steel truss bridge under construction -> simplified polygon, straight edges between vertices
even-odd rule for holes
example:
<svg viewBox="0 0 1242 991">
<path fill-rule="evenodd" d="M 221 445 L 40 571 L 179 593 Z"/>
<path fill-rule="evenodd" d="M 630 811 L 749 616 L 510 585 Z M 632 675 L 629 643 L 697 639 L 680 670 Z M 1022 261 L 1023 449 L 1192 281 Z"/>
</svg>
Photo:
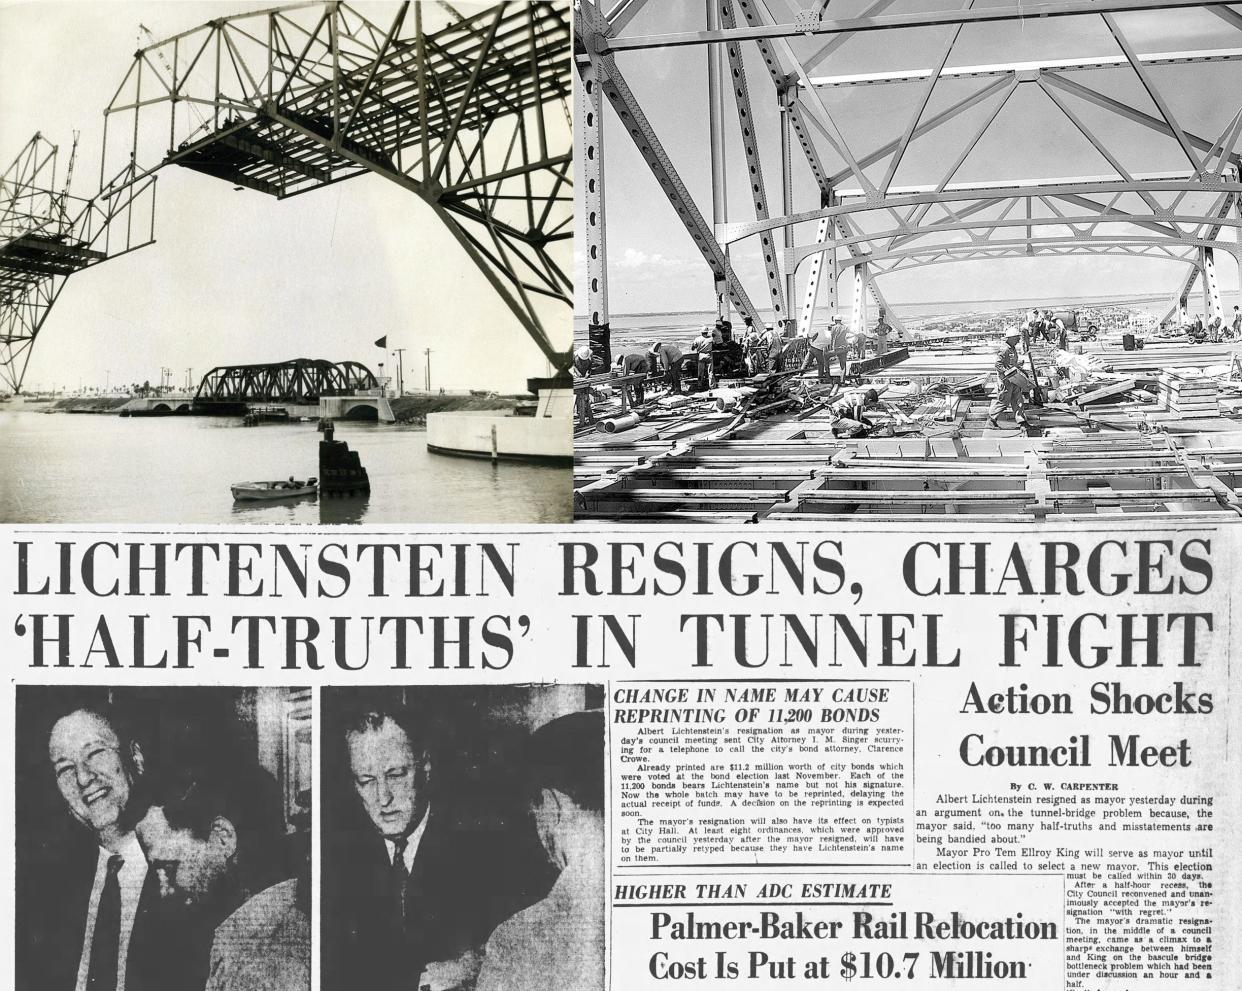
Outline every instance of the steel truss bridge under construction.
<svg viewBox="0 0 1242 991">
<path fill-rule="evenodd" d="M 1221 251 L 1239 260 L 1241 85 L 1228 70 L 1242 59 L 1242 6 L 1173 0 L 1045 0 L 996 6 L 957 0 L 934 12 L 911 0 L 803 0 L 804 10 L 791 0 L 706 0 L 695 29 L 666 33 L 644 32 L 660 5 L 649 0 L 581 0 L 575 24 L 579 159 L 586 174 L 582 223 L 590 333 L 595 344 L 607 348 L 609 321 L 606 146 L 632 141 L 709 268 L 721 317 L 733 309 L 760 325 L 765 307 L 789 336 L 809 328 L 818 305 L 836 309 L 839 277 L 852 271 L 854 329 L 865 323 L 868 295 L 888 310 L 888 322 L 901 329 L 900 314 L 887 307 L 879 282 L 889 273 L 951 263 L 1043 256 L 1156 258 L 1182 267 L 1170 281 L 1170 317 L 1185 309 L 1198 281 L 1207 317 L 1222 315 L 1215 265 Z M 706 58 L 711 183 L 700 206 L 630 81 L 645 74 L 653 51 L 669 61 Z M 1199 18 L 1222 40 L 1219 48 L 1155 52 L 1136 43 L 1144 15 L 1162 11 L 1170 18 Z M 980 51 L 1026 52 L 1026 36 L 1053 22 L 1075 26 L 1075 54 L 981 64 L 970 59 Z M 1057 154 L 987 173 L 1005 144 L 1029 148 L 1035 119 L 1046 123 Z M 734 263 L 749 250 L 767 277 L 762 296 L 742 283 Z M 731 216 L 728 188 L 741 178 L 754 216 Z M 852 47 L 865 46 L 867 72 L 834 72 Z M 871 109 L 861 125 L 850 101 L 869 99 Z M 1210 107 L 1189 106 L 1189 93 L 1211 93 Z M 1065 164 L 1085 162 L 1090 170 L 1066 172 Z M 764 124 L 779 142 L 761 140 Z"/>
<path fill-rule="evenodd" d="M 374 172 L 424 200 L 548 360 L 559 369 L 567 368 L 571 281 L 567 271 L 573 235 L 571 122 L 570 13 L 568 0 L 504 1 L 465 17 L 449 4 L 395 3 L 391 20 L 376 24 L 347 4 L 333 1 L 294 4 L 222 18 L 139 50 L 106 109 L 99 193 L 84 201 L 56 191 L 55 147 L 37 136 L 4 175 L 0 189 L 0 372 L 9 388 L 19 391 L 34 342 L 67 278 L 78 270 L 154 242 L 154 173 L 171 164 L 283 199 Z"/>
</svg>

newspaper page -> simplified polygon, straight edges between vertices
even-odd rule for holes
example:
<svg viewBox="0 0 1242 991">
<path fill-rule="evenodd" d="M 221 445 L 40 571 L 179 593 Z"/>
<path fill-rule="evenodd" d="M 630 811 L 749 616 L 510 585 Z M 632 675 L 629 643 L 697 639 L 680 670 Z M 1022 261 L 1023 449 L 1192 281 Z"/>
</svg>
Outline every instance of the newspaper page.
<svg viewBox="0 0 1242 991">
<path fill-rule="evenodd" d="M 613 533 L 591 529 L 348 533 L 14 531 L 5 550 L 7 698 L 17 770 L 8 926 L 16 935 L 16 987 L 42 987 L 91 957 L 49 953 L 50 902 L 35 870 L 53 837 L 140 794 L 148 809 L 137 825 L 164 885 L 193 907 L 197 870 L 187 816 L 208 814 L 202 863 L 222 822 L 271 808 L 277 845 L 260 860 L 224 857 L 227 870 L 261 871 L 254 906 L 204 943 L 189 920 L 171 912 L 162 955 L 128 957 L 178 980 L 205 969 L 221 987 L 295 986 L 297 960 L 322 988 L 368 981 L 410 987 L 810 987 L 857 981 L 1037 988 L 1230 987 L 1235 973 L 1237 710 L 1232 697 L 1232 573 L 1238 565 L 1237 527 L 1192 525 L 1118 533 L 1103 524 L 1030 531 L 955 523 L 918 531 L 880 525 L 836 537 L 806 530 Z M 393 936 L 392 885 L 406 892 L 397 917 L 419 920 L 412 941 Z M 209 777 L 211 766 L 257 770 L 247 790 Z M 111 768 L 98 766 L 127 741 L 136 748 Z M 232 850 L 262 835 L 238 826 Z"/>
</svg>

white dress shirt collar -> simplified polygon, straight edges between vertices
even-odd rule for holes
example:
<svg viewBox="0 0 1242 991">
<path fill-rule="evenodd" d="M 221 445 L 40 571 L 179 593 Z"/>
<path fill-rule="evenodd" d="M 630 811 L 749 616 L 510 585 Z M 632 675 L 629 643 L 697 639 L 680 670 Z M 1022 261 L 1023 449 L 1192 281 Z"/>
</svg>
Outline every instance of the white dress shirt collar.
<svg viewBox="0 0 1242 991">
<path fill-rule="evenodd" d="M 90 964 L 90 959 L 99 904 L 106 879 L 108 862 L 114 853 L 123 857 L 123 863 L 117 874 L 121 905 L 120 931 L 119 935 L 117 991 L 124 991 L 128 951 L 139 902 L 149 866 L 135 833 L 130 833 L 115 851 L 99 847 L 94 880 L 89 900 L 75 991 L 85 991 Z"/>
<path fill-rule="evenodd" d="M 420 822 L 408 836 L 403 858 L 408 873 L 412 872 L 413 864 L 430 816 L 430 807 L 428 806 Z M 396 848 L 396 844 L 386 836 L 384 840 L 389 864 L 393 864 Z"/>
</svg>

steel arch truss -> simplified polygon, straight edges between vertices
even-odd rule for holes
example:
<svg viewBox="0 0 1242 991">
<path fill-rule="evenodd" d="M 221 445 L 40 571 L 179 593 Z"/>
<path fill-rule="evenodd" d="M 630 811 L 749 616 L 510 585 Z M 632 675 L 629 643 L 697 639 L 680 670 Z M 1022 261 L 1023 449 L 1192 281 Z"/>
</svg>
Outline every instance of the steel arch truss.
<svg viewBox="0 0 1242 991">
<path fill-rule="evenodd" d="M 724 218 L 708 229 L 667 157 L 658 165 L 643 153 L 718 280 L 723 263 L 749 249 L 763 256 L 771 305 L 795 299 L 795 275 L 806 260 L 801 326 L 809 326 L 822 279 L 853 267 L 857 304 L 865 303 L 865 286 L 883 303 L 873 279 L 893 272 L 959 261 L 1105 255 L 1185 263 L 1189 272 L 1169 295 L 1184 299 L 1202 275 L 1207 309 L 1220 315 L 1213 256 L 1220 250 L 1238 259 L 1242 223 L 1242 14 L 1234 6 L 1178 0 L 1038 0 L 1008 7 L 959 0 L 956 8 L 928 12 L 910 0 L 838 0 L 808 5 L 784 0 L 714 0 L 703 29 L 660 35 L 640 33 L 646 0 L 579 0 L 584 13 L 575 25 L 579 67 L 607 75 L 622 55 L 629 66 L 651 49 L 726 50 L 755 219 Z M 1034 18 L 1070 18 L 1090 54 L 974 65 L 960 57 L 985 25 L 994 48 L 1022 50 L 1020 31 Z M 1129 15 L 1157 11 L 1182 19 L 1195 8 L 1220 46 L 1193 51 L 1140 51 Z M 987 150 L 1018 135 L 1033 106 L 1064 143 L 1020 178 L 1003 178 Z M 751 135 L 760 89 L 750 65 L 770 78 L 769 107 L 779 107 L 781 150 L 781 195 L 770 195 Z M 887 60 L 873 57 L 874 71 L 855 74 L 832 71 L 846 45 L 879 33 Z M 659 137 L 630 92 L 610 101 L 640 149 L 659 148 Z M 1190 73 L 1234 73 L 1203 78 L 1219 98 L 1209 111 L 1190 112 L 1178 98 Z M 847 101 L 866 90 L 877 94 L 879 112 L 862 127 Z M 729 268 L 731 297 L 742 313 L 755 311 L 744 287 Z M 586 230 L 590 257 L 603 257 L 606 232 L 601 225 Z M 714 176 L 728 150 L 722 140 L 712 141 Z M 590 302 L 607 320 L 607 288 Z M 896 62 L 906 50 L 923 53 L 917 65 Z M 640 119 L 647 125 L 637 133 L 627 122 Z M 806 170 L 791 161 L 800 149 Z M 809 170 L 811 185 L 797 182 Z"/>
<path fill-rule="evenodd" d="M 172 163 L 282 199 L 368 173 L 377 173 L 420 197 L 430 206 L 546 357 L 560 368 L 568 364 L 564 336 L 572 294 L 567 262 L 572 238 L 572 177 L 569 0 L 503 1 L 464 18 L 451 6 L 407 2 L 395 7 L 391 22 L 375 24 L 344 2 L 298 4 L 223 18 L 140 50 L 106 111 L 104 160 L 132 158 L 147 173 Z"/>
<path fill-rule="evenodd" d="M 154 177 L 136 178 L 132 165 L 125 167 L 95 198 L 88 200 L 69 195 L 71 164 L 66 171 L 64 188 L 57 189 L 57 147 L 40 134 L 35 134 L 0 178 L 0 383 L 15 393 L 20 393 L 34 343 L 69 276 L 105 260 L 149 244 L 154 240 Z"/>
</svg>

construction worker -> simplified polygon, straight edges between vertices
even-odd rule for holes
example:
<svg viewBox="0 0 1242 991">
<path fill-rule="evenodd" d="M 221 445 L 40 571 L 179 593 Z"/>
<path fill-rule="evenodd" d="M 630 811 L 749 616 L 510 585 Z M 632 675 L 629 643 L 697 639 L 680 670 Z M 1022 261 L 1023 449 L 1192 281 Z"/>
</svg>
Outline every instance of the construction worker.
<svg viewBox="0 0 1242 991">
<path fill-rule="evenodd" d="M 830 334 L 830 349 L 838 364 L 840 371 L 840 382 L 844 384 L 848 371 L 848 332 L 843 322 L 842 318 L 839 314 L 834 316 Z"/>
<path fill-rule="evenodd" d="M 857 332 L 850 332 L 848 338 L 853 355 L 856 360 L 865 360 L 867 347 L 867 332 L 865 327 L 860 326 Z"/>
<path fill-rule="evenodd" d="M 588 377 L 592 374 L 593 360 L 593 353 L 589 345 L 581 345 L 574 353 L 572 369 L 574 375 L 580 378 L 584 378 Z"/>
<path fill-rule="evenodd" d="M 820 382 L 828 380 L 828 373 L 829 355 L 832 349 L 835 324 L 830 327 L 813 327 L 807 331 L 808 350 L 802 366 L 803 371 L 814 363 L 817 369 L 817 376 Z"/>
<path fill-rule="evenodd" d="M 702 329 L 699 336 L 691 343 L 691 350 L 697 355 L 697 363 L 698 381 L 700 390 L 706 390 L 712 388 L 712 370 L 713 332 L 714 328 L 710 325 L 706 325 Z"/>
<path fill-rule="evenodd" d="M 874 330 L 875 340 L 875 354 L 877 358 L 882 357 L 887 352 L 887 346 L 888 336 L 892 328 L 886 321 L 886 310 L 881 307 L 878 314 L 878 322 Z"/>
<path fill-rule="evenodd" d="M 651 365 L 648 355 L 640 351 L 629 351 L 618 354 L 615 364 L 618 372 L 622 375 L 640 374 L 644 377 L 631 383 L 627 387 L 632 405 L 639 405 L 643 403 L 645 396 L 644 386 L 645 378 L 650 371 Z"/>
<path fill-rule="evenodd" d="M 774 325 L 768 325 L 761 337 L 761 342 L 766 351 L 767 368 L 773 372 L 780 372 L 784 370 L 784 359 L 783 355 L 785 342 L 782 335 Z"/>
<path fill-rule="evenodd" d="M 1242 335 L 1242 309 L 1237 305 L 1235 305 L 1231 327 L 1232 327 L 1232 337 L 1236 339 Z"/>
<path fill-rule="evenodd" d="M 656 341 L 651 344 L 649 354 L 653 364 L 657 361 L 662 364 L 670 394 L 681 394 L 681 366 L 683 359 L 683 352 L 675 344 Z"/>
<path fill-rule="evenodd" d="M 1028 313 L 1025 325 L 1028 335 L 1028 339 L 1032 339 L 1042 333 L 1040 314 L 1038 309 L 1032 308 Z"/>
<path fill-rule="evenodd" d="M 593 358 L 592 350 L 589 345 L 583 345 L 575 351 L 571 370 L 571 374 L 574 379 L 586 379 L 592 374 Z M 585 425 L 593 422 L 594 418 L 589 387 L 575 389 L 575 408 L 579 422 Z"/>
<path fill-rule="evenodd" d="M 1005 334 L 1005 345 L 996 345 L 996 358 L 994 367 L 997 375 L 997 391 L 988 413 L 987 426 L 995 428 L 999 428 L 998 417 L 1007 405 L 1012 412 L 1019 427 L 1025 427 L 1027 423 L 1024 410 L 1023 391 L 1014 380 L 1014 376 L 1020 373 L 1020 361 L 1017 349 L 1017 343 L 1022 337 L 1021 331 L 1015 327 L 1010 327 Z"/>
<path fill-rule="evenodd" d="M 747 319 L 742 344 L 749 373 L 753 376 L 766 368 L 766 348 L 761 344 L 762 336 L 759 330 Z"/>
</svg>

